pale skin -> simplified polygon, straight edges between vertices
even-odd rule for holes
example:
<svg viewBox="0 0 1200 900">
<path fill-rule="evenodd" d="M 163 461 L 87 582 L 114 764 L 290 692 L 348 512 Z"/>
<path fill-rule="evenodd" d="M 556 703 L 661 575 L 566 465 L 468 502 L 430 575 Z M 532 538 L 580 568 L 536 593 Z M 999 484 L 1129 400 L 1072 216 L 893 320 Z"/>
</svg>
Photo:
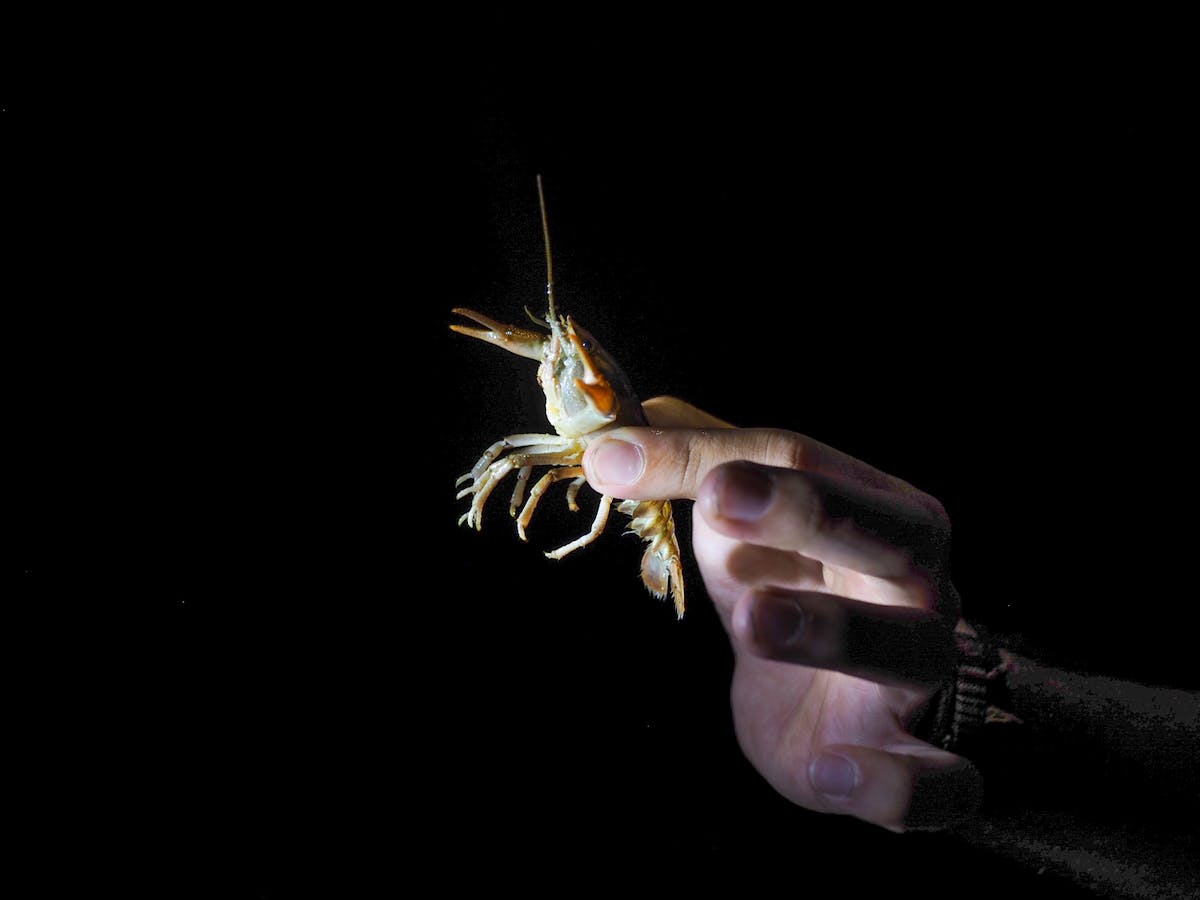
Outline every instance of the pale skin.
<svg viewBox="0 0 1200 900">
<path fill-rule="evenodd" d="M 695 499 L 692 544 L 704 585 L 730 637 L 736 660 L 731 695 L 738 742 L 754 766 L 781 795 L 810 810 L 848 815 L 893 831 L 950 827 L 1000 852 L 1019 845 L 1027 863 L 1058 866 L 1067 837 L 1062 819 L 1036 819 L 1035 804 L 1051 798 L 1042 793 L 1018 802 L 1017 819 L 987 823 L 973 815 L 980 805 L 984 782 L 973 763 L 914 738 L 906 726 L 953 670 L 953 629 L 967 629 L 948 570 L 949 522 L 940 502 L 910 485 L 804 435 L 782 430 L 736 428 L 682 401 L 663 397 L 643 404 L 651 426 L 614 429 L 591 439 L 582 464 L 595 489 L 622 499 Z M 1200 695 L 1072 674 L 1013 656 L 1017 665 L 1008 676 L 1017 708 L 1046 743 L 1032 765 L 1085 780 L 1084 791 L 1093 796 L 1097 778 L 1116 789 L 1108 773 L 1082 772 L 1083 759 L 1126 760 L 1150 790 L 1162 789 L 1174 798 L 1200 799 Z M 1166 882 L 1145 880 L 1149 859 L 1161 861 L 1148 869 L 1189 885 L 1195 854 L 1167 840 L 1156 850 L 1140 832 L 1128 841 L 1110 841 L 1106 871 L 1133 884 L 1141 877 L 1151 896 Z M 1095 860 L 1094 840 L 1085 856 L 1066 853 L 1063 871 L 1089 885 L 1103 878 L 1091 863 L 1072 872 L 1075 859 Z M 1059 813 L 1081 822 L 1066 800 Z M 1051 760 L 1063 735 L 1062 759 Z"/>
<path fill-rule="evenodd" d="M 738 740 L 749 759 L 779 792 L 804 808 L 850 815 L 895 831 L 904 830 L 916 786 L 941 782 L 939 819 L 948 821 L 969 813 L 978 803 L 979 777 L 967 761 L 908 735 L 904 724 L 928 699 L 951 665 L 952 631 L 958 621 L 958 602 L 944 570 L 949 524 L 937 500 L 849 456 L 796 433 L 769 429 L 737 429 L 675 398 L 655 398 L 644 405 L 653 428 L 616 429 L 590 445 L 583 462 L 590 484 L 603 493 L 631 499 L 682 498 L 695 500 L 693 546 L 707 592 L 730 635 L 736 658 L 732 697 Z"/>
</svg>

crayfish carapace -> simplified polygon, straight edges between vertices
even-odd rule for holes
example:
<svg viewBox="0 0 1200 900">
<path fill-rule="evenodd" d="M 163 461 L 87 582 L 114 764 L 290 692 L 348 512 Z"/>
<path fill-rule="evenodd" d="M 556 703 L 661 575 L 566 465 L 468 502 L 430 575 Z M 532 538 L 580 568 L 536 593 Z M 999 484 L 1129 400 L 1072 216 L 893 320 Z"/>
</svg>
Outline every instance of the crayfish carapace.
<svg viewBox="0 0 1200 900">
<path fill-rule="evenodd" d="M 555 482 L 571 478 L 567 493 L 568 507 L 577 511 L 576 495 L 586 480 L 581 464 L 588 440 L 614 427 L 648 424 L 625 373 L 584 328 L 556 312 L 548 227 L 540 175 L 537 182 L 546 256 L 548 309 L 544 319 L 550 334 L 501 323 L 465 307 L 452 310 L 484 327 L 450 326 L 454 331 L 484 340 L 504 349 L 539 362 L 538 381 L 545 394 L 547 418 L 557 434 L 512 434 L 494 443 L 456 484 L 471 482 L 457 497 L 472 496 L 471 506 L 458 522 L 481 529 L 483 508 L 493 490 L 509 473 L 518 472 L 510 506 L 521 540 L 543 493 Z M 684 614 L 684 583 L 670 500 L 624 501 L 617 504 L 618 511 L 632 517 L 628 530 L 648 542 L 641 564 L 641 578 L 651 593 L 662 599 L 669 591 L 679 618 Z M 603 494 L 592 527 L 585 535 L 546 554 L 556 560 L 594 541 L 605 527 L 613 498 Z M 551 467 L 523 498 L 534 467 Z"/>
</svg>

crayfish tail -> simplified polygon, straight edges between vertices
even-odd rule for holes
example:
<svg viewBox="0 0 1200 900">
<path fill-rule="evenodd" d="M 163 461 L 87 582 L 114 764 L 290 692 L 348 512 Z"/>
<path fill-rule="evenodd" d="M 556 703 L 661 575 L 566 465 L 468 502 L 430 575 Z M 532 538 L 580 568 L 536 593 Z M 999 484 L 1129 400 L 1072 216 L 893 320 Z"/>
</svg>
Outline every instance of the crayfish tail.
<svg viewBox="0 0 1200 900">
<path fill-rule="evenodd" d="M 647 589 L 658 599 L 664 599 L 668 593 L 670 578 L 670 571 L 666 560 L 655 554 L 653 547 L 648 547 L 644 554 L 641 563 L 641 578 Z"/>
<path fill-rule="evenodd" d="M 671 578 L 672 598 L 678 619 L 682 620 L 685 610 L 684 583 L 680 558 L 676 555 L 669 563 Z"/>
<path fill-rule="evenodd" d="M 672 509 L 669 501 L 623 501 L 617 509 L 631 516 L 629 530 L 648 542 L 641 564 L 641 577 L 648 590 L 657 598 L 663 599 L 670 593 L 678 617 L 682 619 L 684 611 L 684 587 L 679 548 L 675 535 Z"/>
<path fill-rule="evenodd" d="M 644 553 L 641 565 L 641 577 L 645 586 L 657 599 L 665 599 L 669 592 L 673 602 L 678 619 L 683 619 L 685 605 L 682 567 L 678 555 L 665 556 L 656 551 L 656 547 L 653 543 Z"/>
</svg>

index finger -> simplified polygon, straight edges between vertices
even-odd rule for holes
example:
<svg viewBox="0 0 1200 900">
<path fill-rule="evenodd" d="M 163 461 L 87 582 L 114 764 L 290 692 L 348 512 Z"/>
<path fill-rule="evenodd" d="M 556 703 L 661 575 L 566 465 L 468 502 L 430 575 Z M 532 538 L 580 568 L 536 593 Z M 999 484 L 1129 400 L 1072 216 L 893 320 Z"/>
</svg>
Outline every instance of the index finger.
<svg viewBox="0 0 1200 900">
<path fill-rule="evenodd" d="M 739 460 L 815 473 L 906 496 L 943 518 L 945 513 L 938 501 L 903 481 L 834 448 L 796 432 L 770 428 L 737 428 L 716 426 L 710 427 L 673 428 L 623 427 L 606 432 L 590 441 L 582 463 L 589 482 L 599 492 L 626 499 L 695 499 L 706 474 L 718 465 Z"/>
</svg>

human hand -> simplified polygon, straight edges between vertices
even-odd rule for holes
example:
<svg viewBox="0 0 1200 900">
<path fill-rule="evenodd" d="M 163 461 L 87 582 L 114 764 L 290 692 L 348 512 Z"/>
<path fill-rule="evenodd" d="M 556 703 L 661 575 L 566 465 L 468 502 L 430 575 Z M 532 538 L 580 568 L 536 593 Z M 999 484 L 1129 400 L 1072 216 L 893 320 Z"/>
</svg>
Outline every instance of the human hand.
<svg viewBox="0 0 1200 900">
<path fill-rule="evenodd" d="M 982 780 L 969 761 L 913 737 L 905 728 L 955 666 L 953 632 L 959 620 L 959 602 L 948 575 L 949 523 L 941 503 L 904 482 L 798 433 L 769 429 L 738 429 L 677 399 L 664 397 L 643 404 L 653 428 L 621 427 L 592 442 L 583 461 L 590 485 L 603 493 L 626 499 L 695 499 L 693 547 L 707 591 L 732 641 L 736 662 L 731 696 L 737 737 L 750 762 L 785 798 L 812 810 L 850 815 L 895 831 L 943 826 L 970 814 L 979 804 Z"/>
</svg>

